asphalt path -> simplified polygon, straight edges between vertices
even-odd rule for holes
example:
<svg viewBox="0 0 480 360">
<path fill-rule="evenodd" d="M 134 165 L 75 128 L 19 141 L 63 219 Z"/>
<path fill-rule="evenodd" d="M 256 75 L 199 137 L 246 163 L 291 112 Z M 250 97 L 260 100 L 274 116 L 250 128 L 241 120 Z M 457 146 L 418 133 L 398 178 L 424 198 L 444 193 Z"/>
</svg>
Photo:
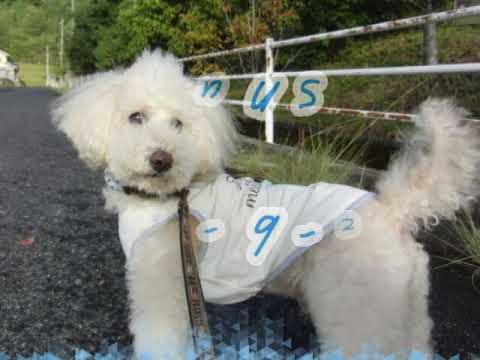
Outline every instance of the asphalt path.
<svg viewBox="0 0 480 360">
<path fill-rule="evenodd" d="M 16 89 L 0 89 L 0 353 L 29 355 L 49 351 L 67 359 L 72 358 L 74 348 L 82 348 L 91 352 L 102 351 L 110 344 L 117 343 L 128 346 L 131 342 L 127 324 L 128 320 L 127 294 L 124 281 L 124 257 L 117 235 L 116 218 L 104 210 L 101 189 L 103 182 L 103 174 L 88 169 L 78 160 L 76 152 L 64 136 L 55 130 L 48 115 L 48 105 L 57 95 L 48 89 L 20 88 Z M 471 352 L 480 353 L 480 294 L 473 290 L 469 272 L 450 267 L 432 272 L 432 287 L 430 311 L 435 322 L 434 337 L 437 349 L 444 356 Z M 299 318 L 297 306 L 292 301 L 261 295 L 239 305 L 225 306 L 207 305 L 214 334 L 222 334 L 224 343 L 238 343 L 242 336 L 263 333 L 267 339 L 265 329 L 273 319 L 285 329 L 286 337 L 293 336 L 293 349 L 312 346 L 312 324 Z M 255 335 L 255 347 L 260 348 L 264 341 Z"/>
<path fill-rule="evenodd" d="M 101 174 L 88 170 L 78 159 L 75 151 L 64 136 L 55 130 L 49 119 L 48 104 L 57 95 L 49 89 L 0 89 L 0 324 L 0 352 L 30 354 L 49 350 L 60 355 L 70 354 L 72 345 L 82 345 L 88 350 L 100 345 L 101 340 L 128 342 L 126 294 L 124 282 L 124 256 L 116 236 L 116 222 L 114 216 L 105 212 L 100 192 L 103 181 Z"/>
</svg>

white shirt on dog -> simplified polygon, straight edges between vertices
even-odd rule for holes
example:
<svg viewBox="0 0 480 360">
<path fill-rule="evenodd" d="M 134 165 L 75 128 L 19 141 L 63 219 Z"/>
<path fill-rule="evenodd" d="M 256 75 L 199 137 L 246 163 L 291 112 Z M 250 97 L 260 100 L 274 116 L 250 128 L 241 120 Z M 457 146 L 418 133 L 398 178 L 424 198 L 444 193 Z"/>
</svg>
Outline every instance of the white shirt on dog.
<svg viewBox="0 0 480 360">
<path fill-rule="evenodd" d="M 189 202 L 190 214 L 196 217 L 199 223 L 195 231 L 204 246 L 198 266 L 205 300 L 214 303 L 226 304 L 239 302 L 252 297 L 310 247 L 320 241 L 342 223 L 345 236 L 350 232 L 359 232 L 362 220 L 351 211 L 372 197 L 373 193 L 347 186 L 327 183 L 318 183 L 307 186 L 285 185 L 274 185 L 267 181 L 257 182 L 250 178 L 242 178 L 236 179 L 228 175 L 221 175 L 212 183 L 194 183 L 189 189 Z M 126 209 L 119 214 L 119 229 L 120 237 L 127 259 L 134 255 L 134 247 L 151 236 L 169 221 L 177 216 L 177 199 L 165 202 L 158 202 L 158 206 L 148 209 Z"/>
</svg>

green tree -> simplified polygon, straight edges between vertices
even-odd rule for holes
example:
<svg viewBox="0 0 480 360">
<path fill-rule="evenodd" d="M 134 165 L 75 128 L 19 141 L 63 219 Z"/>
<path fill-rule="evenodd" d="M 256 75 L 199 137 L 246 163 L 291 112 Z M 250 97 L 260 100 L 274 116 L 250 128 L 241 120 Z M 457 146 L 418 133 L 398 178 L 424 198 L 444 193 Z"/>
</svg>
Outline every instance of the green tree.
<svg viewBox="0 0 480 360">
<path fill-rule="evenodd" d="M 238 47 L 264 42 L 267 37 L 278 39 L 346 28 L 416 14 L 422 12 L 415 0 L 386 0 L 380 3 L 373 0 L 249 0 L 188 0 L 181 2 L 169 0 L 94 0 L 83 19 L 78 19 L 79 27 L 72 43 L 70 56 L 75 72 L 89 72 L 96 68 L 105 69 L 129 64 L 144 48 L 158 48 L 173 52 L 179 57 Z M 312 44 L 276 50 L 275 54 L 277 68 L 293 67 L 308 68 L 336 55 L 351 39 L 337 39 Z M 264 53 L 246 54 L 211 61 L 199 61 L 188 65 L 193 73 L 209 70 L 246 71 L 258 71 L 264 67 Z"/>
<path fill-rule="evenodd" d="M 215 51 L 222 42 L 221 20 L 223 15 L 211 0 L 191 1 L 180 4 L 176 1 L 156 0 L 142 0 L 132 1 L 126 0 L 120 5 L 114 26 L 101 28 L 98 34 L 98 42 L 94 52 L 97 68 L 106 69 L 130 63 L 144 48 L 159 48 L 173 52 L 178 56 L 182 56 L 195 52 Z"/>
<path fill-rule="evenodd" d="M 71 66 L 71 70 L 75 73 L 91 73 L 98 69 L 94 52 L 97 47 L 101 33 L 115 25 L 118 12 L 118 7 L 121 0 L 93 0 L 90 4 L 78 10 L 75 20 L 75 30 L 69 46 L 67 50 Z"/>
</svg>

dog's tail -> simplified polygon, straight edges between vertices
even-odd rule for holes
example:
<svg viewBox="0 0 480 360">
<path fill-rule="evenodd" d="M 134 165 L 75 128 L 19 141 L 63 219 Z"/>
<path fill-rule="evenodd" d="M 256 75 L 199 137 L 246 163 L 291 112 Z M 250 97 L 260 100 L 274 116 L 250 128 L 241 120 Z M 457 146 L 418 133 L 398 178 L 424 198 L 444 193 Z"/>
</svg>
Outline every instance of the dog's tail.
<svg viewBox="0 0 480 360">
<path fill-rule="evenodd" d="M 480 167 L 480 140 L 474 124 L 465 119 L 467 112 L 463 109 L 455 107 L 453 101 L 445 100 L 429 99 L 422 104 L 416 120 L 417 130 L 413 137 L 409 140 L 400 156 L 393 161 L 389 169 L 377 183 L 378 199 L 382 205 L 387 206 L 388 215 L 392 215 L 394 221 L 404 229 L 415 233 L 419 228 L 419 221 L 428 227 L 430 218 L 453 218 L 457 209 L 467 206 L 472 197 L 477 195 L 478 185 L 477 177 Z"/>
</svg>

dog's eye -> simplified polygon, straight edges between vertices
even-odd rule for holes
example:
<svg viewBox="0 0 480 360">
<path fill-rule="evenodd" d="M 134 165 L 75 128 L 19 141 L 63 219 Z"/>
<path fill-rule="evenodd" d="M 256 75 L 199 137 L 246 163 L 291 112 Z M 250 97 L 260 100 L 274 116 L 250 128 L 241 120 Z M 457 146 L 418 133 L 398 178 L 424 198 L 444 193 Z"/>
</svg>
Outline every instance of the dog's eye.
<svg viewBox="0 0 480 360">
<path fill-rule="evenodd" d="M 138 124 L 142 124 L 145 118 L 143 113 L 139 112 L 133 112 L 129 117 L 130 124 L 131 123 Z"/>
<path fill-rule="evenodd" d="M 183 127 L 183 122 L 180 120 L 176 118 L 175 117 L 172 121 L 172 126 L 173 126 L 179 131 L 181 131 Z"/>
</svg>

